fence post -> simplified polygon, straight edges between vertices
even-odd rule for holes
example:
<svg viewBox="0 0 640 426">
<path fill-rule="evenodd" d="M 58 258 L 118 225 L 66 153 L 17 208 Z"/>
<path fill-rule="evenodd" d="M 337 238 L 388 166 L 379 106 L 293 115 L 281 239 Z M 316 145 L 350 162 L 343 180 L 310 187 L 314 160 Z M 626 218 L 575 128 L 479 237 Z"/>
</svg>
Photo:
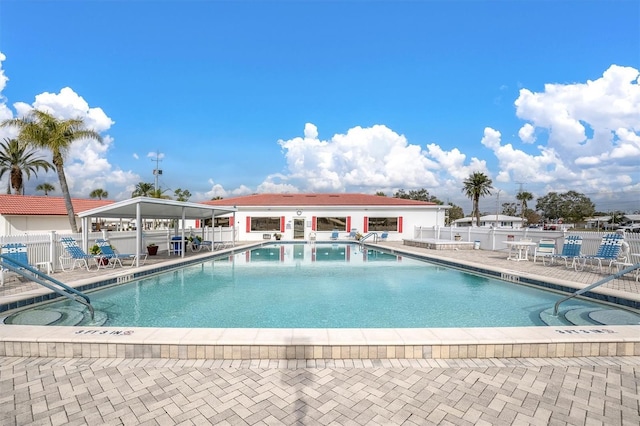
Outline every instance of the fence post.
<svg viewBox="0 0 640 426">
<path fill-rule="evenodd" d="M 56 231 L 50 231 L 49 236 L 49 260 L 52 266 L 52 270 L 55 272 L 57 265 L 56 258 L 57 260 L 56 251 L 56 244 L 55 244 L 57 240 L 56 235 Z"/>
</svg>

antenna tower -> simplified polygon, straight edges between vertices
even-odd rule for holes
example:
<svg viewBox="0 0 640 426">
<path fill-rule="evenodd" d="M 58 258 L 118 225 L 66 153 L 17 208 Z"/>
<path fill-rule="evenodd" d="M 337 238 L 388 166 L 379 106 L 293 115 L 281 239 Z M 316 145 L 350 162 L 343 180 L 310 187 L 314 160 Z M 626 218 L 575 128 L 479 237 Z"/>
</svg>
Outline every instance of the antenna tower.
<svg viewBox="0 0 640 426">
<path fill-rule="evenodd" d="M 155 158 L 151 158 L 151 161 L 155 161 L 156 165 L 156 167 L 153 171 L 153 173 L 155 177 L 155 184 L 154 188 L 158 193 L 162 192 L 160 191 L 159 182 L 159 176 L 162 175 L 162 171 L 159 167 L 159 163 L 162 161 L 160 155 L 161 154 L 157 151 L 155 155 Z"/>
</svg>

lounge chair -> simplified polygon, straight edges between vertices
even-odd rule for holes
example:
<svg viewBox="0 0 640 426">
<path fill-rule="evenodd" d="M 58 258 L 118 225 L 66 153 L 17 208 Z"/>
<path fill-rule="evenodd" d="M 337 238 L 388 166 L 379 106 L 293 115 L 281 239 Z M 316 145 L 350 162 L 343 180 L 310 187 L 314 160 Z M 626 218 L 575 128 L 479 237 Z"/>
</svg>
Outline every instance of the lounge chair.
<svg viewBox="0 0 640 426">
<path fill-rule="evenodd" d="M 216 242 L 212 242 L 213 246 L 213 250 L 218 250 L 228 248 L 236 246 L 235 245 L 234 241 L 218 241 Z"/>
<path fill-rule="evenodd" d="M 574 262 L 575 271 L 580 271 L 584 269 L 588 262 L 593 268 L 597 264 L 599 272 L 603 272 L 603 262 L 610 269 L 617 260 L 621 250 L 624 237 L 618 234 L 606 234 L 602 239 L 602 240 L 595 255 L 582 255 L 576 258 Z"/>
<path fill-rule="evenodd" d="M 571 259 L 571 267 L 573 267 L 573 264 L 576 258 L 580 256 L 582 244 L 582 237 L 578 236 L 573 236 L 569 235 L 564 240 L 563 247 L 561 253 L 542 257 L 543 265 L 546 265 L 546 261 L 548 260 L 550 266 L 554 263 L 556 259 L 560 259 L 564 260 L 566 268 L 570 268 L 569 261 Z"/>
<path fill-rule="evenodd" d="M 383 232 L 380 236 L 379 240 L 380 239 L 382 241 L 386 241 L 386 240 L 388 236 L 388 232 Z"/>
<path fill-rule="evenodd" d="M 357 230 L 352 229 L 348 235 L 349 240 L 350 239 L 354 239 L 354 240 L 356 239 L 357 231 Z"/>
<path fill-rule="evenodd" d="M 111 265 L 114 269 L 116 265 L 123 267 L 122 260 L 123 259 L 131 260 L 131 267 L 136 266 L 136 261 L 138 256 L 135 254 L 126 254 L 116 253 L 113 249 L 108 241 L 103 239 L 97 239 L 96 243 L 100 249 L 101 254 L 99 257 L 107 260 L 107 266 Z M 140 259 L 142 266 L 144 264 L 147 258 L 147 254 L 143 253 Z M 98 270 L 103 262 L 98 261 Z"/>
<path fill-rule="evenodd" d="M 66 253 L 59 257 L 61 267 L 63 271 L 65 271 L 64 264 L 68 262 L 72 262 L 71 269 L 69 270 L 74 270 L 77 264 L 86 266 L 87 271 L 90 271 L 89 260 L 93 260 L 99 269 L 98 257 L 88 254 L 82 250 L 75 239 L 68 237 L 64 237 L 60 239 L 60 241 L 64 248 Z"/>
<path fill-rule="evenodd" d="M 534 250 L 534 264 L 537 260 L 540 257 L 544 265 L 544 256 L 550 256 L 555 254 L 555 240 L 547 239 L 541 239 L 538 243 Z"/>
<path fill-rule="evenodd" d="M 338 240 L 339 236 L 339 232 L 337 231 L 333 231 L 330 237 L 331 240 Z"/>
<path fill-rule="evenodd" d="M 212 241 L 201 240 L 199 237 L 194 237 L 190 245 L 192 252 L 199 252 L 203 247 L 209 249 L 211 252 L 214 249 Z"/>
<path fill-rule="evenodd" d="M 7 264 L 13 267 L 22 269 L 22 266 L 20 264 L 25 265 L 29 265 L 27 253 L 27 246 L 18 242 L 13 244 L 6 244 L 1 247 L 1 252 L 4 257 L 2 260 L 2 264 L 8 263 Z M 9 269 L 0 267 L 0 286 L 4 286 L 5 276 L 6 272 L 11 272 Z M 16 260 L 19 264 L 12 262 L 10 260 Z"/>
</svg>

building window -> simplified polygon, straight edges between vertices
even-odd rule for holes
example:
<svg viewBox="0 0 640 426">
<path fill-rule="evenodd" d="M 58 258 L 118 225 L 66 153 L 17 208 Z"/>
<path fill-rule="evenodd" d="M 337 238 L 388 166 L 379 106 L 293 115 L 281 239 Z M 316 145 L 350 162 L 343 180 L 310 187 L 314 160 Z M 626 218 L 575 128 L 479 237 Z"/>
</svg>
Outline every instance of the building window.
<svg viewBox="0 0 640 426">
<path fill-rule="evenodd" d="M 216 217 L 214 223 L 214 227 L 230 227 L 230 225 L 231 217 Z M 204 220 L 204 226 L 211 227 L 212 222 L 210 218 Z"/>
<path fill-rule="evenodd" d="M 319 231 L 334 231 L 332 230 L 346 231 L 347 223 L 347 217 L 316 217 L 316 230 Z"/>
<path fill-rule="evenodd" d="M 215 227 L 230 227 L 230 217 L 216 217 L 215 220 Z"/>
<path fill-rule="evenodd" d="M 368 217 L 368 232 L 383 231 L 398 231 L 398 217 Z"/>
<path fill-rule="evenodd" d="M 251 217 L 250 228 L 251 232 L 279 231 L 280 230 L 281 217 Z"/>
</svg>

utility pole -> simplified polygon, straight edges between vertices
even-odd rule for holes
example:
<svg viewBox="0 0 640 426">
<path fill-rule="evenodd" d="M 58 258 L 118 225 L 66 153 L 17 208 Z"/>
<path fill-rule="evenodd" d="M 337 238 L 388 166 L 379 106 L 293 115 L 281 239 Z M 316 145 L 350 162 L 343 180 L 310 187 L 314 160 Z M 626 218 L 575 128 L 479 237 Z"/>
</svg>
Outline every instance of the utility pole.
<svg viewBox="0 0 640 426">
<path fill-rule="evenodd" d="M 161 159 L 161 155 L 157 150 L 155 157 L 156 158 L 151 158 L 151 161 L 155 161 L 156 165 L 156 167 L 153 171 L 155 178 L 154 188 L 157 192 L 157 195 L 161 193 L 159 186 L 159 175 L 162 175 L 162 171 L 163 170 L 159 169 L 159 164 L 162 160 Z"/>
</svg>

